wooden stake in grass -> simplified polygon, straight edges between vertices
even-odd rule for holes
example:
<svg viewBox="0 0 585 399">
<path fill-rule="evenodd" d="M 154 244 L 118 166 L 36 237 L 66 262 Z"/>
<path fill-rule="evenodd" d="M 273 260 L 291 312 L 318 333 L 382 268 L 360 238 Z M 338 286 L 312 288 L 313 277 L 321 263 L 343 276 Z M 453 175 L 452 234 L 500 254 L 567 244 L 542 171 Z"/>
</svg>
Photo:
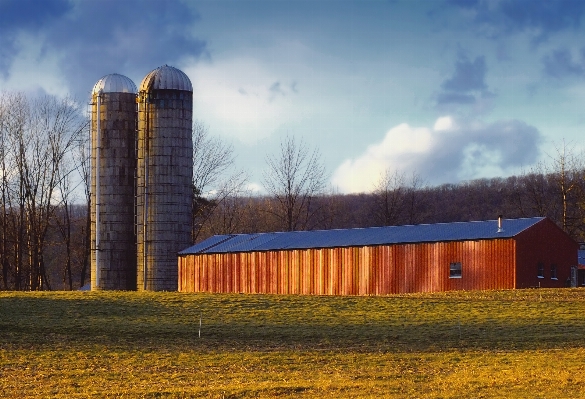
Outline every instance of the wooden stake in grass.
<svg viewBox="0 0 585 399">
<path fill-rule="evenodd" d="M 198 335 L 200 339 L 201 337 L 201 332 L 202 318 L 202 314 L 200 314 L 199 328 Z"/>
</svg>

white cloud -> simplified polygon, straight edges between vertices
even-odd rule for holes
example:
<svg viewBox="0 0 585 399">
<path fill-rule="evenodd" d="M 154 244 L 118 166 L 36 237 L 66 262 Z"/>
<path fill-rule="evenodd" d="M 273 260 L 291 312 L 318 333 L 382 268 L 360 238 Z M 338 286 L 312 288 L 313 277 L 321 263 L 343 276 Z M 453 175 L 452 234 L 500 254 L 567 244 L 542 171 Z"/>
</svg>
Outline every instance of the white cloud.
<svg viewBox="0 0 585 399">
<path fill-rule="evenodd" d="M 2 79 L 2 75 L 0 75 L 0 90 L 21 91 L 32 93 L 40 92 L 44 92 L 62 97 L 66 96 L 69 92 L 68 84 L 61 73 L 59 63 L 61 60 L 57 53 L 45 54 L 43 47 L 43 40 L 41 36 L 32 34 L 20 33 L 17 38 L 17 45 L 19 49 L 18 56 L 13 61 L 8 71 L 6 78 Z M 86 101 L 88 98 L 78 98 L 79 101 Z M 40 80 L 36 77 L 42 77 Z M 92 89 L 89 87 L 88 92 Z"/>
<path fill-rule="evenodd" d="M 333 185 L 343 192 L 370 192 L 382 174 L 388 169 L 408 173 L 416 173 L 431 184 L 437 184 L 485 177 L 505 175 L 516 171 L 521 167 L 533 163 L 538 157 L 538 146 L 541 136 L 537 129 L 522 122 L 514 120 L 500 121 L 490 124 L 486 124 L 476 121 L 465 123 L 457 123 L 452 116 L 446 116 L 437 119 L 432 128 L 420 127 L 412 127 L 407 124 L 401 124 L 389 130 L 381 142 L 372 145 L 361 155 L 353 159 L 345 160 L 334 172 L 332 180 Z"/>
<path fill-rule="evenodd" d="M 253 195 L 261 195 L 266 193 L 262 185 L 258 183 L 254 182 L 250 183 L 246 186 L 246 191 L 250 192 L 252 196 Z"/>
<path fill-rule="evenodd" d="M 368 147 L 365 153 L 357 158 L 344 161 L 333 174 L 332 184 L 343 192 L 366 192 L 371 190 L 380 176 L 387 168 L 405 170 L 415 167 L 415 161 L 432 149 L 433 142 L 432 131 L 427 128 L 414 128 L 404 123 L 389 130 L 381 142 Z"/>
<path fill-rule="evenodd" d="M 212 127 L 214 134 L 235 138 L 245 143 L 253 143 L 263 138 L 269 137 L 272 133 L 288 120 L 287 115 L 295 94 L 294 80 L 284 79 L 273 74 L 258 61 L 251 58 L 236 58 L 218 62 L 200 62 L 184 69 L 191 78 L 194 88 L 194 117 L 202 119 L 208 125 Z"/>
<path fill-rule="evenodd" d="M 453 118 L 449 116 L 444 116 L 446 117 L 441 117 L 437 119 L 434 125 L 433 129 L 436 131 L 450 130 L 454 128 L 454 123 Z"/>
</svg>

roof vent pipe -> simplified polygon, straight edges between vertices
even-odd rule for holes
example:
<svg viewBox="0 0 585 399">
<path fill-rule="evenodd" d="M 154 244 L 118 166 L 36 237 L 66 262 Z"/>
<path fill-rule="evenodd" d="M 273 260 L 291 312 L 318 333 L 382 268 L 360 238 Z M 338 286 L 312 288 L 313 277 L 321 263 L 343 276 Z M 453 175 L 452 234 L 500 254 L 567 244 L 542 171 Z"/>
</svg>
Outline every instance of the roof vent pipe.
<svg viewBox="0 0 585 399">
<path fill-rule="evenodd" d="M 498 228 L 497 233 L 502 233 L 504 231 L 502 225 L 503 218 L 502 215 L 499 215 L 498 218 Z"/>
</svg>

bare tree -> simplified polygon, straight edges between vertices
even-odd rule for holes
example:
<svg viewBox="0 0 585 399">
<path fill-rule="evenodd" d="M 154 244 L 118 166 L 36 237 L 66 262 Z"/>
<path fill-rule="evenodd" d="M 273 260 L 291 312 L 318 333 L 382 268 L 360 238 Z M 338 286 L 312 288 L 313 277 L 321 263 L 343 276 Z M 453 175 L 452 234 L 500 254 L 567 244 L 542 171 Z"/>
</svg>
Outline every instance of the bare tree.
<svg viewBox="0 0 585 399">
<path fill-rule="evenodd" d="M 91 250 L 91 192 L 90 173 L 90 162 L 89 139 L 90 135 L 88 131 L 84 134 L 80 135 L 73 149 L 73 158 L 74 166 L 80 178 L 84 193 L 86 207 L 85 210 L 84 226 L 81 231 L 82 259 L 82 264 L 80 276 L 80 286 L 83 287 L 88 274 L 89 265 Z"/>
<path fill-rule="evenodd" d="M 14 169 L 11 164 L 9 157 L 9 150 L 7 152 L 8 138 L 11 122 L 11 99 L 5 94 L 0 97 L 0 171 L 1 177 L 0 186 L 1 194 L 0 199 L 1 203 L 0 226 L 1 231 L 0 246 L 0 257 L 1 273 L 4 289 L 8 289 L 9 285 L 10 258 L 9 251 L 9 223 L 10 217 L 9 212 L 10 208 L 9 183 L 12 179 L 11 175 Z"/>
<path fill-rule="evenodd" d="M 251 192 L 244 187 L 245 181 L 241 181 L 235 180 L 230 183 L 231 189 L 227 187 L 222 191 L 227 194 L 222 196 L 213 210 L 205 221 L 201 230 L 201 238 L 208 237 L 212 235 L 223 234 L 250 233 L 259 231 L 257 228 L 258 224 L 257 199 L 251 195 Z"/>
<path fill-rule="evenodd" d="M 2 178 L 3 186 L 3 210 L 5 234 L 4 238 L 12 245 L 4 247 L 4 261 L 9 263 L 8 267 L 10 271 L 13 289 L 20 290 L 26 288 L 24 277 L 27 273 L 27 266 L 25 262 L 26 241 L 25 239 L 26 219 L 25 215 L 26 207 L 25 187 L 23 177 L 22 159 L 24 158 L 24 141 L 22 137 L 27 129 L 27 124 L 29 117 L 29 107 L 28 101 L 22 92 L 2 95 L 2 120 L 3 174 Z"/>
<path fill-rule="evenodd" d="M 422 219 L 419 208 L 424 201 L 424 195 L 422 195 L 422 190 L 426 184 L 418 173 L 414 172 L 406 182 L 406 187 L 404 195 L 404 202 L 403 200 L 405 223 L 412 224 L 420 223 Z"/>
<path fill-rule="evenodd" d="M 59 262 L 63 268 L 62 275 L 63 283 L 69 290 L 73 290 L 73 270 L 75 238 L 73 232 L 75 221 L 75 215 L 73 211 L 73 205 L 76 201 L 76 190 L 77 186 L 73 184 L 78 180 L 73 178 L 75 172 L 79 171 L 74 161 L 74 153 L 69 153 L 67 157 L 67 162 L 57 171 L 58 181 L 58 192 L 56 197 L 61 198 L 51 220 L 55 222 L 58 231 L 65 248 L 65 257 L 64 261 Z M 85 241 L 82 233 L 82 246 Z M 78 184 L 83 184 L 83 180 Z M 83 263 L 88 263 L 86 259 Z"/>
<path fill-rule="evenodd" d="M 4 171 L 11 171 L 3 176 L 3 196 L 4 218 L 9 214 L 13 232 L 12 241 L 13 282 L 14 289 L 37 290 L 51 287 L 45 267 L 45 240 L 55 208 L 58 204 L 57 192 L 61 177 L 68 175 L 66 158 L 75 140 L 85 125 L 85 121 L 79 109 L 72 100 L 47 96 L 30 100 L 24 95 L 19 93 L 2 97 L 8 104 L 2 130 Z"/>
<path fill-rule="evenodd" d="M 193 242 L 197 241 L 200 237 L 201 232 L 205 229 L 213 231 L 213 234 L 230 234 L 237 231 L 241 222 L 241 214 L 242 208 L 240 201 L 245 190 L 247 178 L 244 172 L 238 172 L 231 175 L 221 182 L 220 186 L 206 197 L 200 197 L 199 202 L 199 208 L 194 216 Z"/>
<path fill-rule="evenodd" d="M 245 173 L 240 171 L 229 174 L 228 171 L 233 167 L 235 159 L 232 146 L 215 137 L 210 136 L 208 127 L 200 121 L 196 120 L 193 125 L 193 200 L 192 213 L 193 217 L 192 226 L 192 242 L 197 241 L 203 228 L 214 212 L 223 202 L 232 197 L 237 198 L 245 185 L 247 177 Z"/>
<path fill-rule="evenodd" d="M 31 262 L 30 290 L 43 289 L 43 283 L 50 289 L 46 273 L 43 250 L 44 242 L 55 207 L 55 195 L 60 183 L 60 179 L 67 178 L 72 171 L 72 165 L 66 160 L 77 141 L 77 137 L 83 133 L 88 123 L 74 102 L 70 98 L 59 99 L 49 96 L 34 100 L 31 105 L 31 118 L 29 144 L 32 151 L 32 157 L 25 161 L 25 174 L 26 188 L 29 193 L 29 215 L 30 227 L 29 236 L 34 248 L 29 248 Z"/>
<path fill-rule="evenodd" d="M 195 120 L 193 126 L 193 184 L 194 188 L 199 195 L 204 194 L 207 189 L 220 181 L 226 172 L 233 166 L 235 158 L 232 146 L 224 142 L 219 138 L 210 136 L 208 127 L 198 120 Z"/>
<path fill-rule="evenodd" d="M 420 222 L 421 218 L 418 208 L 422 197 L 421 192 L 424 184 L 422 178 L 418 174 L 413 172 L 408 179 L 403 172 L 396 171 L 387 168 L 381 175 L 373 190 L 374 214 L 379 224 L 386 225 L 394 225 L 404 223 L 414 224 Z"/>
<path fill-rule="evenodd" d="M 577 239 L 585 233 L 583 223 L 585 216 L 585 166 L 582 154 L 576 154 L 571 145 L 564 142 L 554 145 L 555 154 L 548 154 L 548 160 L 539 162 L 518 177 L 511 178 L 507 180 L 512 181 L 511 200 L 521 216 L 546 216 L 552 219 L 567 233 Z"/>
<path fill-rule="evenodd" d="M 528 213 L 540 216 L 548 216 L 556 220 L 557 207 L 557 203 L 553 198 L 551 194 L 551 187 L 548 174 L 548 165 L 540 161 L 532 167 L 528 173 L 523 173 L 521 180 L 522 184 L 519 188 L 522 195 L 526 197 L 522 204 L 529 209 Z"/>
<path fill-rule="evenodd" d="M 374 195 L 375 213 L 379 223 L 386 226 L 398 224 L 406 197 L 405 177 L 403 173 L 386 169 L 381 175 L 373 191 Z"/>
<path fill-rule="evenodd" d="M 328 178 L 318 149 L 311 151 L 302 141 L 297 143 L 294 137 L 287 136 L 280 146 L 280 152 L 276 157 L 268 156 L 266 162 L 268 167 L 263 176 L 264 187 L 268 193 L 276 199 L 276 208 L 270 211 L 281 223 L 284 229 L 290 231 L 306 229 L 313 214 L 319 210 L 312 208 L 312 202 L 315 197 L 322 193 L 326 186 Z"/>
<path fill-rule="evenodd" d="M 579 204 L 580 200 L 578 190 L 583 187 L 584 170 L 585 166 L 581 156 L 577 156 L 570 147 L 569 149 L 563 139 L 562 145 L 555 145 L 556 155 L 551 156 L 550 174 L 556 187 L 557 194 L 560 201 L 561 217 L 560 223 L 562 228 L 569 234 L 573 235 L 582 221 L 583 216 Z"/>
</svg>

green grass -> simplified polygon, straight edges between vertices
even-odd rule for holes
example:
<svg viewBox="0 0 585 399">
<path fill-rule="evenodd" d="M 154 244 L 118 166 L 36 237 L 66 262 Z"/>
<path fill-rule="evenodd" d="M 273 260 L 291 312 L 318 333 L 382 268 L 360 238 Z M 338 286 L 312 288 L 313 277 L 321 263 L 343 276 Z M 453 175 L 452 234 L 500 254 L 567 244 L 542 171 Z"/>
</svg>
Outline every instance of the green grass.
<svg viewBox="0 0 585 399">
<path fill-rule="evenodd" d="M 0 292 L 0 397 L 113 398 L 189 398 L 297 398 L 573 398 L 585 396 L 585 289 L 564 289 L 445 293 L 378 297 L 330 297 L 113 292 L 31 293 Z"/>
</svg>

